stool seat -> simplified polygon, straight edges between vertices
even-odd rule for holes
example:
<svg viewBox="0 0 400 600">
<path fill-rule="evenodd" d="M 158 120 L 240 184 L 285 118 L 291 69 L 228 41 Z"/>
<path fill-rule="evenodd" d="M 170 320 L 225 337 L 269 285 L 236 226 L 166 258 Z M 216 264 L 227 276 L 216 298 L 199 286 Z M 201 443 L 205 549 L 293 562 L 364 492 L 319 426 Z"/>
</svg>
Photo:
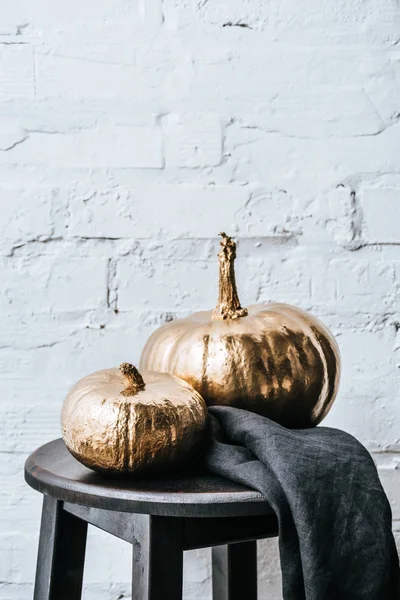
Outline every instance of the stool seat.
<svg viewBox="0 0 400 600">
<path fill-rule="evenodd" d="M 132 600 L 182 600 L 183 551 L 205 547 L 213 547 L 213 600 L 257 600 L 257 567 L 256 540 L 277 535 L 278 527 L 276 516 L 261 494 L 256 491 L 216 476 L 205 474 L 183 475 L 157 479 L 110 477 L 93 472 L 74 459 L 60 438 L 40 447 L 28 457 L 25 466 L 25 479 L 30 486 L 44 495 L 35 585 L 34 600 L 79 600 L 81 596 L 88 524 L 93 525 L 130 543 L 132 547 Z"/>
<path fill-rule="evenodd" d="M 30 486 L 40 492 L 57 498 L 64 501 L 92 507 L 116 511 L 167 516 L 191 517 L 238 516 L 267 514 L 272 512 L 260 493 L 217 476 L 205 475 L 186 476 L 155 480 L 108 477 L 90 470 L 74 459 L 67 449 L 62 439 L 58 439 L 40 447 L 30 455 L 25 464 L 25 479 Z"/>
</svg>

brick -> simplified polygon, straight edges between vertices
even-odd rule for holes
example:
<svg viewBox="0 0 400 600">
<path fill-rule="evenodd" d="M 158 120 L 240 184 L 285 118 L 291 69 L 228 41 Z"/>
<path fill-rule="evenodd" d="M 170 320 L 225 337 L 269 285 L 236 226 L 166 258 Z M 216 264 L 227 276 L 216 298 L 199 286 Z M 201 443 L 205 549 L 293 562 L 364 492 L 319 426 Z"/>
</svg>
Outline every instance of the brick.
<svg viewBox="0 0 400 600">
<path fill-rule="evenodd" d="M 245 130 L 230 128 L 227 140 L 227 151 L 232 153 L 236 160 L 251 166 L 243 169 L 241 175 L 250 179 L 252 173 L 259 182 L 297 193 L 307 192 L 311 197 L 342 183 L 358 173 L 374 173 L 396 171 L 398 163 L 399 137 L 400 125 L 393 125 L 377 136 L 365 137 L 352 137 L 344 141 L 336 138 L 318 139 L 305 139 L 260 131 Z"/>
<path fill-rule="evenodd" d="M 42 502 L 42 497 L 27 486 L 21 474 L 23 473 L 26 454 L 12 453 L 1 453 L 0 475 L 2 482 L 2 490 L 0 493 L 0 530 L 4 533 L 16 533 L 23 530 L 29 538 L 33 537 L 34 541 L 37 542 L 37 535 L 40 524 L 40 510 Z M 19 519 L 17 525 L 13 520 L 14 513 L 16 509 L 19 511 Z M 25 568 L 25 566 L 19 565 L 20 569 Z"/>
<path fill-rule="evenodd" d="M 164 21 L 163 6 L 163 0 L 141 0 L 139 3 L 139 7 L 140 13 L 142 17 L 143 23 L 154 30 L 154 28 L 158 28 L 162 25 Z"/>
<path fill-rule="evenodd" d="M 282 580 L 279 553 L 278 540 L 276 537 L 258 541 L 258 569 L 259 593 L 261 598 L 265 597 L 274 600 L 281 600 L 282 596 Z"/>
<path fill-rule="evenodd" d="M 400 504 L 399 500 L 400 496 L 399 494 L 400 490 L 399 463 L 396 459 L 396 455 L 394 455 L 392 460 L 389 462 L 384 455 L 376 454 L 374 457 L 377 462 L 378 470 L 381 481 L 391 504 L 393 516 L 393 520 L 398 521 L 400 518 Z M 395 528 L 399 533 L 399 525 L 397 522 L 397 527 L 395 523 Z M 400 536 L 397 533 L 398 540 Z"/>
<path fill-rule="evenodd" d="M 0 147 L 4 153 L 11 152 L 13 144 L 22 144 L 24 139 L 37 133 L 60 134 L 73 131 L 86 130 L 94 127 L 104 113 L 98 107 L 90 106 L 75 101 L 48 99 L 35 103 L 25 100 L 20 100 L 1 104 L 0 129 Z M 150 120 L 138 122 L 134 115 L 127 121 L 131 125 L 147 125 Z M 108 126 L 112 123 L 108 121 Z"/>
<path fill-rule="evenodd" d="M 350 87 L 333 89 L 323 86 L 303 91 L 287 89 L 280 90 L 268 104 L 268 110 L 265 114 L 245 116 L 246 122 L 256 125 L 260 125 L 266 129 L 278 131 L 284 135 L 288 135 L 307 138 L 346 137 L 378 134 L 384 127 L 384 123 L 370 99 L 362 89 Z"/>
<path fill-rule="evenodd" d="M 236 51 L 221 62 L 208 62 L 202 59 L 201 52 L 197 58 L 198 66 L 187 82 L 184 93 L 188 98 L 208 99 L 216 96 L 240 102 L 247 98 L 250 92 L 254 104 L 258 104 L 283 88 L 294 86 L 302 91 L 307 90 L 310 86 L 353 87 L 363 81 L 356 56 L 353 52 L 336 48 L 332 50 L 303 48 L 286 48 L 272 44 L 265 46 L 258 45 L 249 37 L 238 46 Z M 259 65 L 263 65 L 261 72 Z"/>
<path fill-rule="evenodd" d="M 3 600 L 30 600 L 33 595 L 33 584 L 21 584 L 23 585 L 15 584 L 10 584 L 10 581 L 5 583 L 0 583 L 0 593 Z"/>
<path fill-rule="evenodd" d="M 398 439 L 398 431 L 400 414 L 396 407 L 392 409 L 391 400 L 396 397 L 396 391 L 389 374 L 379 376 L 381 365 L 376 365 L 375 369 L 371 370 L 370 375 L 365 375 L 359 372 L 350 378 L 347 374 L 349 370 L 343 361 L 343 372 L 340 390 L 337 398 L 324 424 L 333 427 L 345 430 L 359 439 L 368 449 L 380 452 L 390 449 L 395 452 L 399 450 Z M 337 339 L 342 350 L 341 336 Z M 383 379 L 387 380 L 382 384 Z"/>
<path fill-rule="evenodd" d="M 222 139 L 221 120 L 218 116 L 210 115 L 185 115 L 171 114 L 166 117 L 164 122 L 166 157 L 166 163 L 167 167 L 185 167 L 190 168 L 211 166 L 215 166 L 219 164 L 222 158 Z"/>
<path fill-rule="evenodd" d="M 107 269 L 107 261 L 103 259 L 77 259 L 65 257 L 52 258 L 44 257 L 39 260 L 35 259 L 18 260 L 8 259 L 4 261 L 4 272 L 7 282 L 2 288 L 0 296 L 0 305 L 4 311 L 16 311 L 26 313 L 48 311 L 86 310 L 96 308 L 106 303 Z"/>
<path fill-rule="evenodd" d="M 265 5 L 258 0 L 253 0 L 245 4 L 238 2 L 231 3 L 228 11 L 226 6 L 201 1 L 193 5 L 174 0 L 164 0 L 164 11 L 165 23 L 169 28 L 187 30 L 194 36 L 198 34 L 199 26 L 213 37 L 213 46 L 216 46 L 215 31 L 219 31 L 218 41 L 225 39 L 236 47 L 241 43 L 248 44 L 250 29 L 224 25 L 228 23 L 242 23 L 256 31 L 262 31 L 276 42 L 281 42 L 300 47 L 321 47 L 328 46 L 358 47 L 375 46 L 379 49 L 385 45 L 389 47 L 398 39 L 397 16 L 397 6 L 394 0 L 387 0 L 378 6 L 371 1 L 355 5 L 336 4 L 330 0 L 309 2 L 307 6 L 301 7 L 292 0 L 283 3 L 276 0 Z"/>
<path fill-rule="evenodd" d="M 239 214 L 243 219 L 245 227 L 241 228 L 240 233 L 244 236 L 266 238 L 279 238 L 285 240 L 302 233 L 302 222 L 307 216 L 303 207 L 298 206 L 294 198 L 287 194 L 284 190 L 272 189 L 260 186 L 252 190 L 251 197 L 244 208 Z"/>
<path fill-rule="evenodd" d="M 4 322 L 0 334 L 0 346 L 17 349 L 26 349 L 31 350 L 40 346 L 50 346 L 70 336 L 78 329 L 86 324 L 85 312 L 71 313 L 33 313 L 32 310 L 23 314 L 21 311 L 17 320 L 11 303 L 7 310 L 2 311 Z"/>
<path fill-rule="evenodd" d="M 158 236 L 171 238 L 192 237 L 196 238 L 216 237 L 221 230 L 234 231 L 238 229 L 241 221 L 236 212 L 244 209 L 249 196 L 248 190 L 239 186 L 161 185 L 118 190 L 87 190 L 83 193 L 73 192 L 71 200 L 71 216 L 69 230 L 71 236 L 126 238 L 154 238 Z"/>
<path fill-rule="evenodd" d="M 13 555 L 10 551 L 11 535 L 1 536 L 0 540 L 2 542 L 0 553 L 1 560 L 0 561 L 1 566 L 0 575 L 2 581 L 8 581 L 12 580 L 13 576 Z"/>
<path fill-rule="evenodd" d="M 112 6 L 105 0 L 88 0 L 83 7 L 78 0 L 71 0 L 68 7 L 64 6 L 57 9 L 54 7 L 48 7 L 45 0 L 40 0 L 42 3 L 42 10 L 38 14 L 38 19 L 42 20 L 44 26 L 48 27 L 59 22 L 61 30 L 68 27 L 74 32 L 84 26 L 95 22 L 98 26 L 111 21 L 116 27 L 125 20 L 131 19 L 137 19 L 141 13 L 141 2 L 127 2 L 123 0 L 117 0 Z"/>
<path fill-rule="evenodd" d="M 325 215 L 327 229 L 331 232 L 332 238 L 338 245 L 348 249 L 357 248 L 360 244 L 358 226 L 359 225 L 356 210 L 354 191 L 343 185 L 339 185 L 329 192 L 329 193 L 321 202 L 328 202 L 328 209 Z"/>
<path fill-rule="evenodd" d="M 388 123 L 395 121 L 399 112 L 398 101 L 400 90 L 400 57 L 398 53 L 388 53 L 377 56 L 375 60 L 369 63 L 369 68 L 364 78 L 365 83 L 364 88 L 379 113 L 382 117 Z M 393 29 L 387 30 L 387 40 L 391 40 L 392 45 L 397 45 L 399 37 L 398 31 L 393 31 L 396 27 L 397 17 L 392 19 L 391 25 Z"/>
<path fill-rule="evenodd" d="M 377 244 L 400 244 L 400 189 L 390 188 L 371 188 L 369 189 L 364 189 L 361 198 L 361 205 L 363 221 L 363 239 L 368 243 Z"/>
<path fill-rule="evenodd" d="M 80 168 L 161 168 L 163 164 L 162 137 L 160 131 L 156 128 L 120 126 L 104 126 L 97 129 L 91 129 L 66 132 L 32 132 L 25 141 L 0 157 L 0 164 L 9 164 L 44 165 L 48 167 L 67 169 Z"/>
<path fill-rule="evenodd" d="M 37 54 L 36 60 L 37 70 L 37 98 L 42 99 L 65 98 L 83 100 L 90 100 L 134 99 L 139 93 L 136 70 L 134 66 L 135 58 L 134 49 L 127 47 L 124 54 L 121 47 L 98 45 L 94 46 L 86 45 L 79 47 L 76 43 L 73 47 L 60 48 L 56 54 Z"/>
<path fill-rule="evenodd" d="M 126 259 L 119 261 L 117 270 L 118 284 L 118 309 L 124 311 L 148 307 L 154 310 L 163 311 L 173 311 L 177 309 L 193 311 L 213 308 L 216 303 L 218 292 L 218 271 L 217 260 L 209 263 L 193 263 L 189 261 L 172 262 L 168 261 L 142 261 Z M 168 285 L 164 284 L 168 280 Z"/>
<path fill-rule="evenodd" d="M 48 4 L 46 0 L 36 0 L 34 7 L 29 0 L 20 0 L 12 3 L 0 26 L 0 34 L 14 35 L 20 27 L 20 34 L 47 40 L 54 37 L 57 43 L 64 37 L 69 38 L 82 39 L 85 34 L 87 39 L 95 38 L 101 40 L 114 37 L 115 31 L 129 39 L 128 35 L 141 30 L 146 21 L 147 10 L 142 7 L 142 1 L 128 2 L 117 0 L 111 5 L 104 0 L 87 0 L 84 6 L 77 0 L 71 0 L 67 5 L 58 7 Z M 150 4 L 154 4 L 159 0 L 151 0 Z"/>
<path fill-rule="evenodd" d="M 0 44 L 0 101 L 23 99 L 34 99 L 35 95 L 34 72 L 34 57 L 32 48 L 28 45 L 22 45 L 16 44 L 6 45 Z"/>
<path fill-rule="evenodd" d="M 373 261 L 347 257 L 345 258 L 325 260 L 321 259 L 312 261 L 312 298 L 320 305 L 330 306 L 337 311 L 342 312 L 351 307 L 356 311 L 364 311 L 378 314 L 395 306 L 395 264 L 387 261 L 377 260 Z"/>
<path fill-rule="evenodd" d="M 304 308 L 308 306 L 311 295 L 311 275 L 308 262 L 302 259 L 282 260 L 277 259 L 273 262 L 271 278 L 263 284 L 260 293 L 260 299 L 276 302 L 282 302 L 290 304 L 299 305 Z"/>
<path fill-rule="evenodd" d="M 229 7 L 229 12 L 224 5 L 200 2 L 196 5 L 197 11 L 196 15 L 191 14 L 191 21 L 195 20 L 221 26 L 229 20 L 234 23 L 239 22 L 245 23 L 256 29 L 271 29 L 276 32 L 285 29 L 295 29 L 303 27 L 308 32 L 313 31 L 313 27 L 323 26 L 330 32 L 336 23 L 344 25 L 350 22 L 354 28 L 359 24 L 365 24 L 373 13 L 376 23 L 395 17 L 396 7 L 394 0 L 384 0 L 378 10 L 373 0 L 350 6 L 344 2 L 334 3 L 330 0 L 325 0 L 321 2 L 314 0 L 308 3 L 307 6 L 301 7 L 293 0 L 286 0 L 282 2 L 274 0 L 267 6 L 258 0 L 249 0 L 244 7 L 241 2 L 233 2 Z M 176 0 L 168 0 L 166 4 L 177 9 L 183 5 L 187 12 L 194 9 Z"/>
<path fill-rule="evenodd" d="M 131 551 L 129 544 L 97 529 L 93 528 L 88 537 L 86 554 L 87 560 L 85 563 L 85 582 L 87 585 L 100 584 L 107 584 L 112 581 L 118 584 L 125 582 L 127 585 L 130 579 Z M 98 547 L 109 547 L 109 551 L 100 553 L 96 552 Z"/>
<path fill-rule="evenodd" d="M 343 378 L 350 382 L 353 377 L 362 377 L 365 373 L 370 377 L 389 377 L 394 371 L 394 359 L 393 355 L 394 335 L 391 330 L 387 328 L 382 331 L 371 332 L 367 330 L 359 332 L 350 331 L 346 331 L 337 339 L 340 345 L 342 356 Z"/>
<path fill-rule="evenodd" d="M 58 438 L 61 432 L 60 425 L 61 398 L 52 405 L 49 397 L 48 399 L 49 405 L 37 403 L 33 403 L 28 407 L 23 407 L 16 405 L 3 404 L 1 411 L 2 417 L 7 419 L 8 425 L 8 433 L 2 440 L 0 447 L 0 452 L 22 452 L 27 454 L 47 440 Z M 39 396 L 41 391 L 32 386 L 31 387 L 32 392 Z M 20 389 L 28 392 L 27 386 L 22 385 Z M 53 397 L 57 395 L 57 391 L 53 391 Z"/>
<path fill-rule="evenodd" d="M 112 584 L 108 583 L 87 584 L 86 585 L 84 581 L 83 587 L 85 600 L 110 600 L 110 598 L 113 600 L 117 600 L 120 598 L 129 598 L 131 586 L 127 583 L 123 584 Z"/>
<path fill-rule="evenodd" d="M 27 132 L 23 129 L 17 119 L 13 119 L 8 116 L 7 118 L 0 118 L 0 153 L 1 151 L 5 152 L 11 149 L 16 144 L 22 143 L 27 136 Z"/>
<path fill-rule="evenodd" d="M 8 550 L 9 570 L 7 576 L 1 579 L 4 581 L 11 580 L 17 584 L 23 584 L 27 581 L 32 581 L 34 577 L 36 564 L 37 544 L 36 535 L 28 537 L 22 531 L 17 534 L 0 535 L 0 548 Z"/>
<path fill-rule="evenodd" d="M 0 205 L 1 209 L 0 236 L 3 240 L 11 240 L 16 243 L 32 239 L 37 239 L 49 237 L 53 231 L 52 213 L 53 197 L 57 191 L 44 188 L 33 189 L 0 187 Z"/>
<path fill-rule="evenodd" d="M 10 5 L 5 13 L 2 18 L 0 26 L 0 36 L 8 36 L 6 37 L 17 35 L 18 30 L 23 31 L 26 24 L 26 13 L 27 5 L 29 5 L 29 0 L 19 0 L 19 2 L 14 2 Z"/>
</svg>

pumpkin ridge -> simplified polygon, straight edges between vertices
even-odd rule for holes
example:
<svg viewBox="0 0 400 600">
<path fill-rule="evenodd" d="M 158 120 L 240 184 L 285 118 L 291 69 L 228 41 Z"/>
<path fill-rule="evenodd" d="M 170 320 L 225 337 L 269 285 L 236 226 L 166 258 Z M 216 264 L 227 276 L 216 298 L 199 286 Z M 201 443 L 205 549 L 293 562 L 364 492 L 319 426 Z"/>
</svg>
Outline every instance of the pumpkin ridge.
<svg viewBox="0 0 400 600">
<path fill-rule="evenodd" d="M 208 365 L 209 351 L 210 337 L 210 333 L 203 335 L 203 340 L 204 344 L 202 360 L 201 377 L 201 389 L 204 396 L 207 396 L 208 386 L 207 371 Z"/>
<path fill-rule="evenodd" d="M 239 392 L 240 402 L 243 394 L 243 383 L 240 379 L 239 375 L 240 371 L 236 362 L 238 354 L 237 349 L 238 344 L 234 341 L 236 336 L 232 335 L 227 335 L 224 339 L 227 350 L 227 354 L 231 359 L 231 365 L 230 370 L 232 378 L 235 383 L 235 387 Z"/>
<path fill-rule="evenodd" d="M 322 326 L 316 318 L 316 325 L 313 325 L 297 308 L 293 315 L 294 321 L 298 322 L 302 331 L 307 330 L 308 334 L 308 341 L 320 360 L 324 375 L 321 379 L 321 388 L 318 395 L 318 400 L 316 407 L 322 403 L 322 407 L 328 402 L 329 404 L 328 383 L 328 370 L 325 350 L 320 342 L 319 331 L 322 333 Z M 282 305 L 282 312 L 287 316 L 287 309 L 290 309 L 286 305 Z"/>
<path fill-rule="evenodd" d="M 128 401 L 124 403 L 121 403 L 123 407 L 124 417 L 123 432 L 123 469 L 128 470 L 130 465 L 131 451 L 130 453 L 131 447 L 130 441 L 132 436 L 131 437 L 130 418 L 130 412 L 131 405 Z"/>
<path fill-rule="evenodd" d="M 330 343 L 323 331 L 318 330 L 316 327 L 311 327 L 314 334 L 321 347 L 321 349 L 325 359 L 325 364 L 327 384 L 327 391 L 322 406 L 322 412 L 324 415 L 334 397 L 335 391 L 335 373 L 337 373 L 337 366 L 335 370 L 336 361 L 335 360 L 335 355 Z"/>
</svg>

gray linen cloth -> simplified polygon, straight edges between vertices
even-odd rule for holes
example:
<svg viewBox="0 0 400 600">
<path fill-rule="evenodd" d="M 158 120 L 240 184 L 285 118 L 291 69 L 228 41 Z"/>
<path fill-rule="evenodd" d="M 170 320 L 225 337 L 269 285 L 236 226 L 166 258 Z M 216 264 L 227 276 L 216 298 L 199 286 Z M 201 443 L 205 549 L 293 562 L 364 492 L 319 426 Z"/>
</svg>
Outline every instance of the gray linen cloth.
<svg viewBox="0 0 400 600">
<path fill-rule="evenodd" d="M 209 471 L 260 491 L 276 513 L 279 524 L 279 540 L 284 600 L 399 600 L 399 563 L 391 527 L 391 508 L 381 485 L 375 465 L 368 451 L 352 436 L 344 432 L 326 427 L 298 430 L 287 429 L 268 419 L 244 410 L 227 407 L 209 407 L 212 438 L 206 457 L 206 466 Z"/>
</svg>

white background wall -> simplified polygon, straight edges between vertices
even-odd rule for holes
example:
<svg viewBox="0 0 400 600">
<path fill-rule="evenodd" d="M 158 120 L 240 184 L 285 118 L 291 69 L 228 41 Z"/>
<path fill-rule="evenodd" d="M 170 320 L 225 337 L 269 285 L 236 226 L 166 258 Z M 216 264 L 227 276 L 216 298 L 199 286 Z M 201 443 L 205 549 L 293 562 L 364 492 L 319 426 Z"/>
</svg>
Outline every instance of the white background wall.
<svg viewBox="0 0 400 600">
<path fill-rule="evenodd" d="M 4 600 L 31 599 L 41 498 L 24 484 L 22 473 L 25 456 L 37 446 L 59 435 L 60 406 L 69 387 L 88 372 L 125 361 L 137 362 L 145 337 L 166 319 L 213 306 L 216 300 L 218 233 L 222 228 L 239 240 L 238 281 L 243 304 L 272 300 L 293 303 L 316 313 L 334 330 L 343 355 L 343 375 L 340 394 L 326 423 L 352 432 L 373 451 L 394 509 L 394 519 L 400 519 L 400 303 L 400 0 L 229 0 L 70 0 L 63 2 L 40 0 L 0 0 L 0 217 L 1 289 L 0 367 L 3 374 L 0 410 L 0 597 Z M 129 597 L 130 554 L 128 546 L 98 532 L 90 533 L 84 600 L 115 600 Z M 209 552 L 187 555 L 185 588 L 187 600 L 210 599 Z M 276 542 L 260 543 L 261 599 L 278 600 L 280 596 Z"/>
</svg>

